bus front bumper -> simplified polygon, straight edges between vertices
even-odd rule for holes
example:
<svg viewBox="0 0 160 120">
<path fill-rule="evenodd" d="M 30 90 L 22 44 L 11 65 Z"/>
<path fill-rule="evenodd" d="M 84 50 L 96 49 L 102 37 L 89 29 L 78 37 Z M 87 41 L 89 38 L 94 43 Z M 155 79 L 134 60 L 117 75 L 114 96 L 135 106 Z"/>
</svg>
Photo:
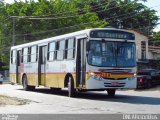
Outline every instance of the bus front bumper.
<svg viewBox="0 0 160 120">
<path fill-rule="evenodd" d="M 135 89 L 137 86 L 137 81 L 136 77 L 135 77 L 131 79 L 127 78 L 122 80 L 115 80 L 103 79 L 103 78 L 100 80 L 95 79 L 92 77 L 90 77 L 86 82 L 86 89 L 98 89 L 96 90 L 101 89 Z"/>
</svg>

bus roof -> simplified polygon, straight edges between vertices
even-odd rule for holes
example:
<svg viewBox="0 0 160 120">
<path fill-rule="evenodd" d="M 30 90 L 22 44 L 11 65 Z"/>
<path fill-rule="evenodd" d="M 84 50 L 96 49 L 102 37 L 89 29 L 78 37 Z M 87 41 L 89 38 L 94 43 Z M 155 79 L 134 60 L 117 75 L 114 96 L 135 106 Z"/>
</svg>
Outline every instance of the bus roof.
<svg viewBox="0 0 160 120">
<path fill-rule="evenodd" d="M 40 40 L 39 40 L 32 42 L 19 45 L 13 46 L 12 45 L 11 50 L 25 47 L 30 46 L 37 45 L 50 42 L 53 41 L 54 41 L 67 38 L 74 37 L 86 34 L 88 36 L 89 36 L 89 32 L 92 30 L 116 30 L 130 32 L 128 31 L 123 29 L 111 28 L 94 28 L 90 29 L 87 29 L 79 31 L 66 34 L 52 37 Z"/>
</svg>

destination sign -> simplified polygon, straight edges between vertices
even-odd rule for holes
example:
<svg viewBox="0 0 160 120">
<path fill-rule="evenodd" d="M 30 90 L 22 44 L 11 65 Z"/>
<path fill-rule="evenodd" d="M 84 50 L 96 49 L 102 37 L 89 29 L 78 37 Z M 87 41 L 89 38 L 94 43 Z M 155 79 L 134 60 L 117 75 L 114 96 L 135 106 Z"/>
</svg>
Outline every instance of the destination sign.
<svg viewBox="0 0 160 120">
<path fill-rule="evenodd" d="M 95 30 L 90 32 L 90 37 L 93 38 L 105 38 L 118 39 L 133 40 L 135 40 L 135 35 L 132 33 L 123 31 L 113 30 Z"/>
</svg>

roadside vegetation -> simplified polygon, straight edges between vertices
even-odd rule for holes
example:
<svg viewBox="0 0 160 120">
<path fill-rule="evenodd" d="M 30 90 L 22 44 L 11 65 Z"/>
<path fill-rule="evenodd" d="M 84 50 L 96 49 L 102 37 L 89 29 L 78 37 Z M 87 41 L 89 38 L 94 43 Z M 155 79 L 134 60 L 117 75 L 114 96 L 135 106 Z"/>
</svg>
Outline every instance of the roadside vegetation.
<svg viewBox="0 0 160 120">
<path fill-rule="evenodd" d="M 118 28 L 131 29 L 137 30 L 143 33 L 148 35 L 152 34 L 152 30 L 157 24 L 159 18 L 156 15 L 156 11 L 152 9 L 147 7 L 139 2 L 144 1 L 144 2 L 147 0 L 39 0 L 36 2 L 33 0 L 22 2 L 23 1 L 18 2 L 16 1 L 12 4 L 4 3 L 4 1 L 0 0 L 0 61 L 5 63 L 4 69 L 8 69 L 9 57 L 9 51 L 11 46 L 34 41 L 41 39 L 63 34 L 89 28 L 110 26 Z M 15 41 L 12 40 L 15 39 Z"/>
</svg>

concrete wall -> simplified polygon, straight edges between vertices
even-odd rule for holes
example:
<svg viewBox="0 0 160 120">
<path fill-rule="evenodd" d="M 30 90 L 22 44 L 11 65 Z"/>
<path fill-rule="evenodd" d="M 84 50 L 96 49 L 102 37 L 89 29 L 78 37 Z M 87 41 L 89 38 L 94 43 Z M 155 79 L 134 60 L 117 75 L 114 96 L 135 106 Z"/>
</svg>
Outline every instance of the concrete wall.
<svg viewBox="0 0 160 120">
<path fill-rule="evenodd" d="M 142 59 L 142 46 L 141 45 L 142 41 L 144 41 L 146 46 L 145 48 L 146 48 L 145 52 L 146 50 L 146 59 L 149 59 L 148 46 L 148 37 L 146 37 L 146 36 L 135 31 L 129 30 L 135 34 L 136 46 L 137 60 L 138 61 L 140 59 Z"/>
<path fill-rule="evenodd" d="M 159 60 L 160 58 L 160 54 L 149 51 L 149 59 L 154 60 Z"/>
</svg>

